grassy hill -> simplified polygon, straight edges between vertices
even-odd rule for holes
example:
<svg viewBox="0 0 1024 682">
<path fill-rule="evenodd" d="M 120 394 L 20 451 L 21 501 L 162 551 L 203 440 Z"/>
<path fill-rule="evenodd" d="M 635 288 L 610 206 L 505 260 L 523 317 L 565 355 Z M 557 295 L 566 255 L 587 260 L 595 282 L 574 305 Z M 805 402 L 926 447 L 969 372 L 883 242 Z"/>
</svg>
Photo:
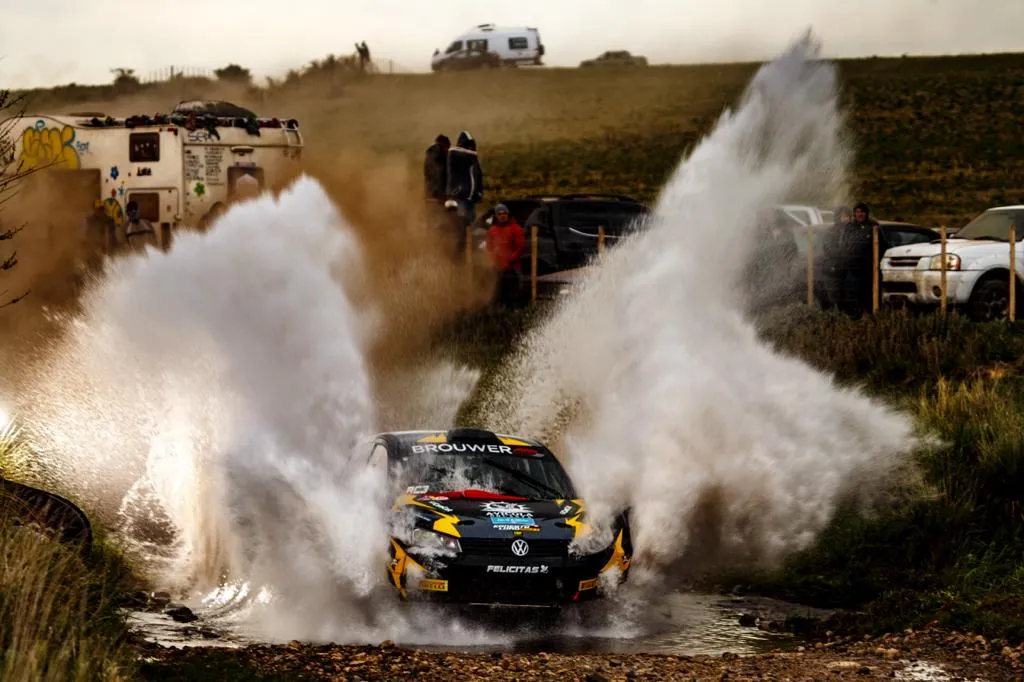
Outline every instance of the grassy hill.
<svg viewBox="0 0 1024 682">
<path fill-rule="evenodd" d="M 345 149 L 400 155 L 414 164 L 436 134 L 468 129 L 477 137 L 491 195 L 570 190 L 628 193 L 650 201 L 687 149 L 737 97 L 758 64 L 741 64 L 598 69 L 523 69 L 483 72 L 360 77 L 329 61 L 292 74 L 289 80 L 260 89 L 199 79 L 179 79 L 118 96 L 116 88 L 73 86 L 32 93 L 33 109 L 65 112 L 86 110 L 120 114 L 166 110 L 179 100 L 197 97 L 226 98 L 265 113 L 298 118 L 305 132 L 309 158 L 328 162 Z M 934 224 L 959 225 L 990 204 L 1024 201 L 1024 142 L 1019 134 L 1019 116 L 1024 113 L 1024 54 L 986 56 L 865 59 L 838 62 L 857 146 L 857 198 L 867 200 L 881 217 Z"/>
</svg>

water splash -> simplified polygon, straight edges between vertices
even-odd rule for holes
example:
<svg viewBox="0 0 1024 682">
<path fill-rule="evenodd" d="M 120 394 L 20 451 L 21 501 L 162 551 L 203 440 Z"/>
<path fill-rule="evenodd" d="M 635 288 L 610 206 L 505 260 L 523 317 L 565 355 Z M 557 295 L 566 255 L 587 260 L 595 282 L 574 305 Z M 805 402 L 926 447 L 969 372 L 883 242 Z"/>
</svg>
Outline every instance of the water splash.
<svg viewBox="0 0 1024 682">
<path fill-rule="evenodd" d="M 637 554 L 633 583 L 663 590 L 705 571 L 748 564 L 772 566 L 791 552 L 807 547 L 826 525 L 842 496 L 871 477 L 885 477 L 914 445 L 911 419 L 853 391 L 836 387 L 831 378 L 766 346 L 744 314 L 747 301 L 741 282 L 759 227 L 758 217 L 796 195 L 830 201 L 845 187 L 850 151 L 845 142 L 834 66 L 817 60 L 817 47 L 809 36 L 757 72 L 735 111 L 726 111 L 713 131 L 674 172 L 642 232 L 608 252 L 581 285 L 521 347 L 495 383 L 508 389 L 492 393 L 484 410 L 501 429 L 541 435 L 564 446 L 564 457 L 598 523 L 614 509 L 631 506 Z"/>
<path fill-rule="evenodd" d="M 301 637 L 341 641 L 394 636 L 411 624 L 377 599 L 385 586 L 382 554 L 386 533 L 377 482 L 364 464 L 368 450 L 354 450 L 380 428 L 381 419 L 430 418 L 450 421 L 473 377 L 444 364 L 421 367 L 415 377 L 425 393 L 432 382 L 458 379 L 446 400 L 425 411 L 415 404 L 396 404 L 379 395 L 365 359 L 381 327 L 377 310 L 355 310 L 345 291 L 362 278 L 360 244 L 319 183 L 304 176 L 275 198 L 269 194 L 231 208 L 207 234 L 181 234 L 172 251 L 114 261 L 106 277 L 87 293 L 81 314 L 24 397 L 35 442 L 45 445 L 49 472 L 59 488 L 74 490 L 115 529 L 116 536 L 159 586 L 187 598 L 207 616 L 232 619 L 270 639 Z M 384 393 L 402 378 L 390 375 L 382 384 Z M 417 632 L 436 632 L 438 628 L 416 627 Z"/>
</svg>

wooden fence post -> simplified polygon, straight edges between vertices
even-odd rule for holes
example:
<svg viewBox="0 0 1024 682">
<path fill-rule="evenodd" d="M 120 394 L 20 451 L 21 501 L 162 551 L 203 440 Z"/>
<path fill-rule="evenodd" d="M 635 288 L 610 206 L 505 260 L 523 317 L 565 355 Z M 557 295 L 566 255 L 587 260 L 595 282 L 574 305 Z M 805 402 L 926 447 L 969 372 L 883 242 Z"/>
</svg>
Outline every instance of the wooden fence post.
<svg viewBox="0 0 1024 682">
<path fill-rule="evenodd" d="M 1015 227 L 1012 223 L 1009 230 L 1010 269 L 1009 284 L 1009 318 L 1010 322 L 1015 322 L 1016 316 L 1015 312 L 1016 304 L 1016 232 Z"/>
<path fill-rule="evenodd" d="M 946 228 L 944 225 L 940 227 L 940 257 L 941 261 L 940 284 L 940 310 L 943 315 L 947 312 L 947 270 L 946 255 L 947 243 Z"/>
<path fill-rule="evenodd" d="M 880 268 L 879 255 L 879 231 L 876 223 L 872 228 L 873 267 L 872 291 L 873 295 L 872 306 L 872 314 L 877 313 L 879 305 L 880 294 L 879 289 L 879 272 Z"/>
<path fill-rule="evenodd" d="M 807 303 L 810 307 L 814 305 L 814 264 L 813 235 L 813 225 L 808 223 L 807 246 Z"/>
<path fill-rule="evenodd" d="M 537 296 L 537 267 L 538 245 L 538 228 L 534 224 L 531 228 L 531 290 L 531 303 L 536 302 Z"/>
</svg>

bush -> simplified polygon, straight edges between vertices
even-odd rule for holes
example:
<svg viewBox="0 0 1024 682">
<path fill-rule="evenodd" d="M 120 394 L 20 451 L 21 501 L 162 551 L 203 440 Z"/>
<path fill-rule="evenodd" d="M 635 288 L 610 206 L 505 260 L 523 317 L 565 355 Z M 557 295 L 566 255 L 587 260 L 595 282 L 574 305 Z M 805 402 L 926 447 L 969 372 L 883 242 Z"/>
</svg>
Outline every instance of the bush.
<svg viewBox="0 0 1024 682">
<path fill-rule="evenodd" d="M 955 316 L 914 317 L 893 312 L 856 321 L 806 310 L 801 313 L 777 311 L 773 318 L 764 320 L 765 332 L 779 347 L 839 376 L 845 382 L 860 382 L 872 391 L 896 396 L 917 413 L 921 427 L 937 437 L 938 444 L 915 455 L 923 480 L 902 491 L 895 505 L 871 517 L 860 516 L 852 507 L 842 507 L 814 547 L 791 558 L 777 576 L 744 576 L 760 592 L 828 608 L 864 609 L 865 613 L 848 624 L 855 629 L 875 632 L 919 626 L 934 620 L 943 625 L 1016 640 L 1024 639 L 1024 619 L 1020 615 L 1024 599 L 1024 515 L 1021 504 L 1024 481 L 1024 386 L 1019 379 L 1017 362 L 1024 354 L 1024 341 L 1009 324 L 977 324 Z"/>
<path fill-rule="evenodd" d="M 126 643 L 127 627 L 116 597 L 127 589 L 130 573 L 119 555 L 102 542 L 94 543 L 91 554 L 84 558 L 75 549 L 60 544 L 14 521 L 16 514 L 0 502 L 0 624 L 0 680 L 120 680 L 134 668 Z M 27 451 L 14 429 L 8 429 L 0 435 L 0 461 L 6 473 L 18 455 Z"/>
</svg>

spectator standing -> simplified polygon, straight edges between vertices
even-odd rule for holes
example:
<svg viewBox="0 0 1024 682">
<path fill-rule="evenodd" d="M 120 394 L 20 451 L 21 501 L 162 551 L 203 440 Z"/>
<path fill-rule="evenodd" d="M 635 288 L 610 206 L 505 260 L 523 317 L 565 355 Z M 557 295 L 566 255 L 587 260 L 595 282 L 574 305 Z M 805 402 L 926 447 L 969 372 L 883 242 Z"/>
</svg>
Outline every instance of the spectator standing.
<svg viewBox="0 0 1024 682">
<path fill-rule="evenodd" d="M 522 289 L 521 261 L 526 245 L 524 230 L 514 217 L 510 216 L 508 208 L 503 204 L 498 204 L 494 211 L 494 219 L 487 233 L 487 249 L 492 265 L 499 274 L 497 302 L 501 305 L 516 308 L 522 304 Z"/>
<path fill-rule="evenodd" d="M 424 185 L 426 198 L 438 204 L 443 204 L 447 197 L 448 153 L 451 147 L 450 139 L 445 134 L 439 134 L 435 139 L 434 143 L 427 148 L 424 161 Z"/>
<path fill-rule="evenodd" d="M 845 220 L 837 211 L 837 221 L 826 238 L 825 255 L 832 269 L 831 278 L 835 305 L 841 311 L 856 318 L 872 309 L 873 273 L 878 264 L 873 257 L 873 229 L 878 223 L 870 217 L 869 207 L 862 201 L 854 206 L 852 219 Z"/>
<path fill-rule="evenodd" d="M 156 230 L 150 221 L 139 216 L 138 203 L 131 199 L 126 206 L 126 221 L 124 225 L 124 236 L 125 244 L 128 248 L 139 252 L 144 251 L 147 244 L 157 247 L 156 236 Z"/>
<path fill-rule="evenodd" d="M 483 175 L 479 160 L 476 141 L 468 131 L 462 131 L 457 138 L 456 145 L 449 149 L 447 158 L 446 197 L 446 208 L 454 210 L 460 227 L 457 242 L 457 251 L 461 251 L 465 246 L 465 229 L 474 223 L 476 215 L 476 206 L 483 197 Z"/>
</svg>

